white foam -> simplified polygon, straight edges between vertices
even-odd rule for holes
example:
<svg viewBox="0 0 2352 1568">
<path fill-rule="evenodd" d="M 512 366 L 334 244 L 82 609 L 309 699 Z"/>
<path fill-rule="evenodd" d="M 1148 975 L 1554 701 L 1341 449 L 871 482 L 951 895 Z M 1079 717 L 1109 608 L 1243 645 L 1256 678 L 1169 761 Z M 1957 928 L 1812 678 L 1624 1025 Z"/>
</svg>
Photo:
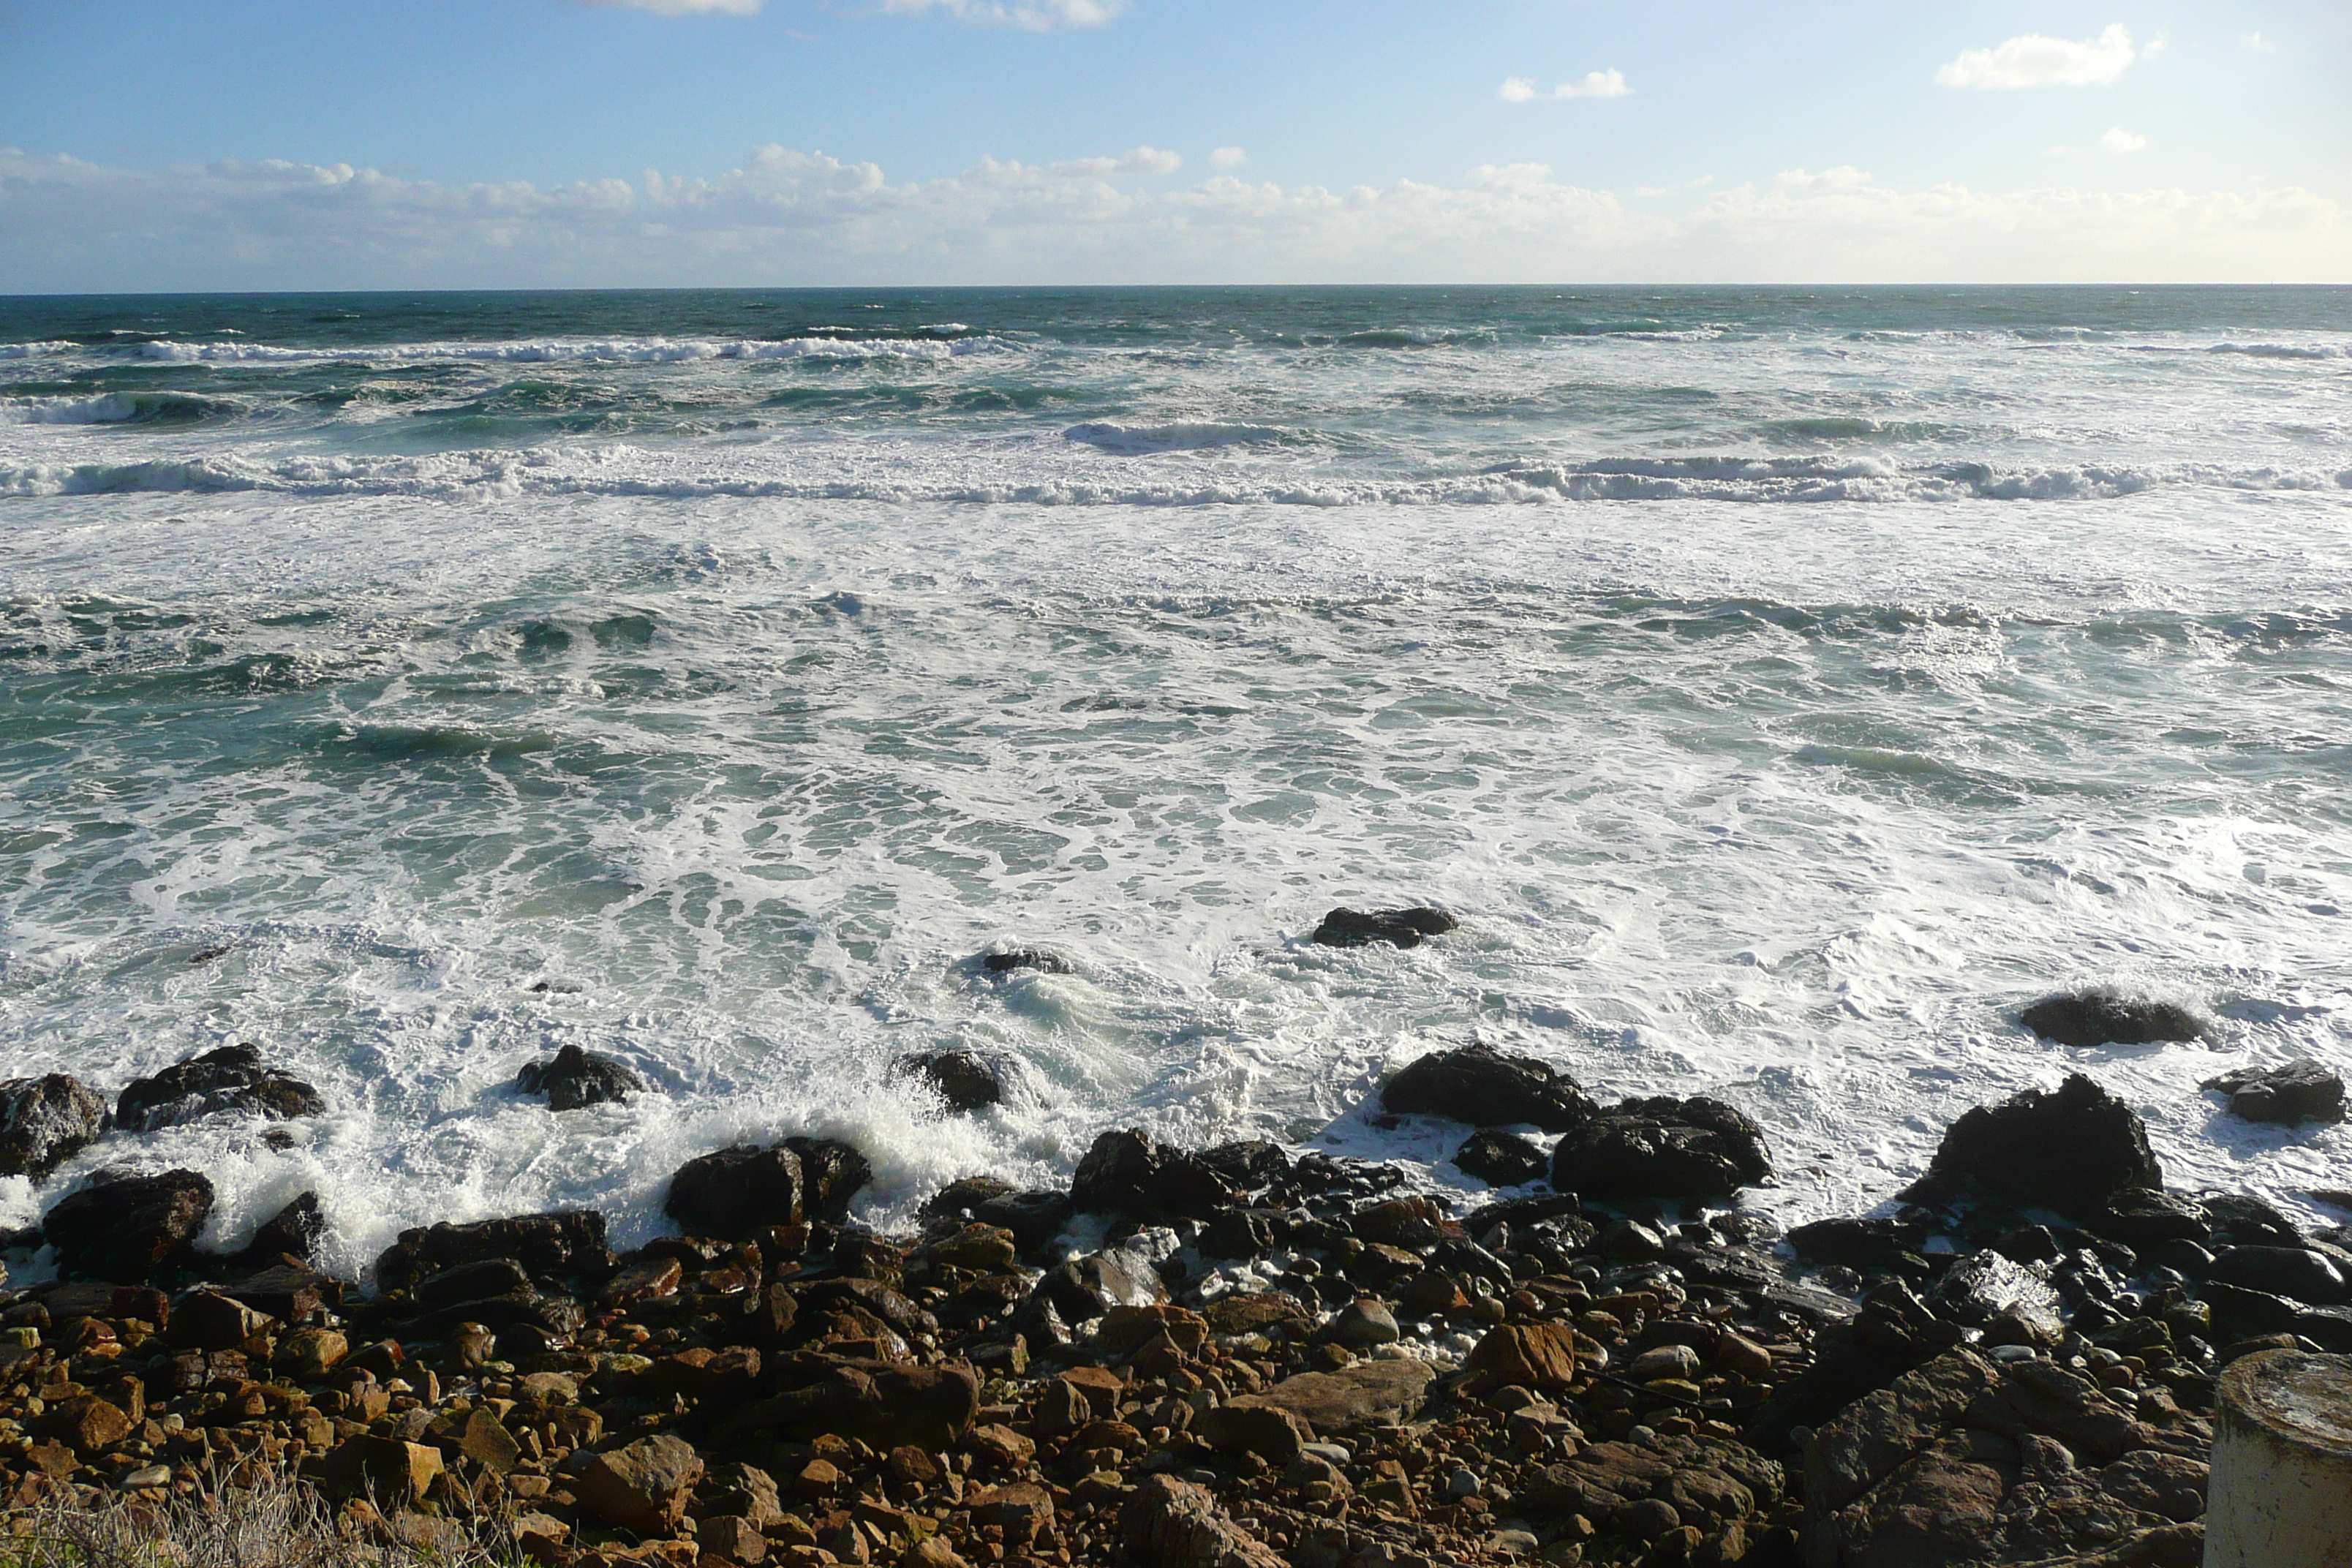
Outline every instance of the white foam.
<svg viewBox="0 0 2352 1568">
<path fill-rule="evenodd" d="M 1278 443 L 1285 439 L 1285 432 L 1269 426 L 1207 422 L 1182 422 L 1145 425 L 1098 422 L 1074 426 L 1062 432 L 1066 440 L 1122 455 L 1203 450 L 1236 446 Z"/>
<path fill-rule="evenodd" d="M 1018 344 L 993 336 L 943 342 L 917 339 L 845 339 L 826 336 L 772 341 L 647 338 L 574 339 L 552 338 L 493 342 L 399 342 L 329 347 L 295 347 L 258 343 L 150 341 L 135 346 L 137 357 L 173 363 L 285 363 L 471 362 L 499 363 L 681 363 L 708 361 L 752 361 L 801 359 L 947 359 L 971 354 L 1023 353 Z"/>
</svg>

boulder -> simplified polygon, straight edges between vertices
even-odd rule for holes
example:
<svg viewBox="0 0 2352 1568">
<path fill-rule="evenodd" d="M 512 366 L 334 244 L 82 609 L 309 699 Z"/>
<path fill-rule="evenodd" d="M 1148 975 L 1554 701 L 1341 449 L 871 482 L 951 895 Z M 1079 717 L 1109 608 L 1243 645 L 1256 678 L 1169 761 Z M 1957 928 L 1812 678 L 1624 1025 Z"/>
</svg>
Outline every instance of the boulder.
<svg viewBox="0 0 2352 1568">
<path fill-rule="evenodd" d="M 1001 974 L 1024 970 L 1058 974 L 1073 973 L 1073 966 L 1067 959 L 1049 950 L 1029 947 L 1016 947 L 983 953 L 980 959 L 981 967 L 988 973 Z"/>
<path fill-rule="evenodd" d="M 957 1049 L 917 1054 L 900 1058 L 892 1068 L 892 1077 L 911 1079 L 936 1094 L 950 1110 L 961 1113 L 972 1112 L 1001 1102 L 1004 1095 L 999 1067 L 973 1052 Z"/>
<path fill-rule="evenodd" d="M 1230 1142 L 1202 1152 L 1200 1158 L 1237 1191 L 1251 1192 L 1262 1190 L 1290 1176 L 1293 1168 L 1290 1159 L 1277 1144 L 1261 1140 Z"/>
<path fill-rule="evenodd" d="M 2096 1235 L 2137 1249 L 2148 1249 L 2168 1241 L 2185 1240 L 2202 1246 L 2212 1238 L 2212 1225 L 2206 1207 L 2193 1199 L 2144 1188 L 2133 1188 L 2116 1192 L 2100 1210 L 2086 1220 L 2088 1227 Z"/>
<path fill-rule="evenodd" d="M 768 1381 L 782 1391 L 766 1399 L 732 1404 L 716 1418 L 721 1436 L 757 1432 L 785 1442 L 826 1433 L 854 1438 L 881 1451 L 910 1443 L 934 1452 L 952 1447 L 969 1432 L 979 1407 L 980 1379 L 971 1365 L 959 1361 L 929 1365 L 851 1359 L 804 1352 L 769 1370 Z"/>
<path fill-rule="evenodd" d="M 0 1175 L 22 1174 L 37 1184 L 79 1151 L 95 1141 L 107 1128 L 109 1118 L 104 1100 L 76 1079 L 63 1073 L 0 1082 Z"/>
<path fill-rule="evenodd" d="M 595 1456 L 571 1483 L 581 1507 L 606 1524 L 646 1536 L 667 1536 L 681 1522 L 705 1467 L 695 1447 L 676 1436 L 663 1432 Z"/>
<path fill-rule="evenodd" d="M 149 1078 L 133 1080 L 122 1092 L 116 1106 L 116 1121 L 126 1130 L 143 1133 L 225 1113 L 250 1113 L 270 1120 L 289 1120 L 318 1114 L 325 1110 L 324 1100 L 311 1086 L 263 1064 L 257 1048 L 248 1045 L 233 1045 L 192 1058 Z"/>
<path fill-rule="evenodd" d="M 261 1226 L 238 1257 L 251 1264 L 265 1265 L 285 1257 L 309 1261 L 329 1228 L 316 1192 L 304 1192 Z"/>
<path fill-rule="evenodd" d="M 803 1181 L 803 1203 L 807 1218 L 838 1225 L 847 1217 L 851 1199 L 871 1181 L 871 1165 L 862 1153 L 852 1145 L 837 1140 L 796 1136 L 784 1139 L 782 1145 L 799 1159 Z"/>
<path fill-rule="evenodd" d="M 1496 1187 L 1520 1185 L 1541 1177 L 1549 1167 L 1549 1156 L 1534 1143 L 1520 1136 L 1488 1129 L 1475 1133 L 1455 1151 L 1453 1163 L 1466 1173 Z"/>
<path fill-rule="evenodd" d="M 1580 1379 L 1580 1355 L 1591 1369 L 1606 1365 L 1607 1352 L 1597 1342 L 1584 1337 L 1565 1322 L 1501 1325 L 1487 1331 L 1465 1361 L 1465 1371 L 1471 1375 L 1465 1385 L 1474 1390 L 1517 1385 L 1531 1388 L 1566 1387 Z"/>
<path fill-rule="evenodd" d="M 752 1145 L 736 1145 L 688 1162 L 674 1175 L 664 1203 L 665 1213 L 688 1235 L 744 1241 L 770 1227 L 800 1224 L 804 1216 L 805 1183 L 799 1157 L 789 1148 L 779 1146 L 763 1150 Z"/>
<path fill-rule="evenodd" d="M 408 1289 L 421 1277 L 438 1270 L 499 1258 L 516 1259 L 535 1278 L 551 1279 L 585 1274 L 601 1279 L 613 1268 L 603 1217 L 598 1211 L 562 1211 L 459 1224 L 442 1224 L 407 1231 L 375 1261 L 379 1289 Z"/>
<path fill-rule="evenodd" d="M 1359 1351 L 1396 1342 L 1402 1336 L 1393 1314 L 1387 1304 L 1372 1298 L 1360 1298 L 1339 1310 L 1325 1326 L 1321 1337 L 1329 1342 Z"/>
<path fill-rule="evenodd" d="M 1168 1293 L 1155 1271 L 1140 1255 L 1114 1247 L 1067 1261 L 1046 1272 L 1037 1282 L 1034 1294 L 1049 1302 L 1066 1323 L 1077 1324 L 1106 1314 L 1119 1307 L 1148 1307 L 1166 1301 Z"/>
<path fill-rule="evenodd" d="M 1382 1105 L 1392 1113 L 1439 1117 L 1484 1127 L 1531 1124 L 1548 1132 L 1562 1132 L 1590 1119 L 1597 1109 L 1573 1079 L 1532 1058 L 1506 1056 L 1490 1046 L 1481 1044 L 1423 1055 L 1391 1079 L 1381 1091 Z"/>
<path fill-rule="evenodd" d="M 1940 1317 L 1970 1328 L 1981 1328 L 2004 1318 L 2036 1342 L 2053 1343 L 2063 1336 L 2065 1327 L 2058 1292 L 2039 1274 L 2020 1266 L 1999 1252 L 1988 1250 L 1959 1260 L 1947 1269 L 1928 1300 Z"/>
<path fill-rule="evenodd" d="M 2091 1079 L 2071 1074 L 2057 1091 L 2027 1089 L 1995 1106 L 1969 1109 L 1946 1131 L 1927 1176 L 1904 1194 L 1923 1201 L 1948 1198 L 1973 1187 L 2011 1203 L 2044 1206 L 2084 1216 L 2098 1214 L 2118 1194 L 2133 1188 L 2161 1189 L 2162 1173 L 2138 1115 Z"/>
<path fill-rule="evenodd" d="M 2342 1122 L 2346 1118 L 2344 1080 L 2338 1074 L 2313 1058 L 2298 1058 L 2271 1069 L 2243 1068 L 2205 1081 L 2201 1087 L 2227 1094 L 2231 1113 L 2249 1121 L 2286 1124 Z"/>
<path fill-rule="evenodd" d="M 125 1283 L 141 1283 L 185 1257 L 211 1213 L 215 1194 L 209 1181 L 197 1172 L 175 1170 L 149 1176 L 102 1171 L 88 1185 L 59 1201 L 43 1219 L 43 1232 L 56 1249 L 61 1273 Z"/>
<path fill-rule="evenodd" d="M 614 1058 L 587 1051 L 575 1045 L 566 1044 L 551 1059 L 529 1062 L 518 1071 L 514 1083 L 519 1093 L 545 1096 L 551 1112 L 578 1109 L 600 1103 L 623 1101 L 632 1093 L 643 1092 L 646 1087 L 641 1077 Z"/>
<path fill-rule="evenodd" d="M 1769 1179 L 1772 1168 L 1760 1127 L 1737 1109 L 1710 1098 L 1630 1100 L 1570 1129 L 1553 1151 L 1552 1185 L 1606 1202 L 1634 1198 L 1717 1199 Z"/>
<path fill-rule="evenodd" d="M 1213 1495 L 1205 1488 L 1164 1473 L 1147 1477 L 1120 1505 L 1118 1523 L 1128 1553 L 1144 1568 L 1288 1568 L 1283 1556 L 1253 1538 L 1221 1510 Z"/>
<path fill-rule="evenodd" d="M 2039 1037 L 2060 1045 L 2080 1048 L 2111 1044 L 2126 1045 L 2192 1041 L 2203 1037 L 2206 1026 L 2189 1011 L 2170 1004 L 2125 996 L 2110 989 L 2095 989 L 2047 997 L 2023 1009 L 2019 1021 Z"/>
<path fill-rule="evenodd" d="M 347 1438 L 320 1461 L 320 1480 L 332 1494 L 362 1497 L 379 1505 L 396 1507 L 422 1499 L 444 1472 L 443 1459 L 437 1449 L 388 1436 L 361 1434 Z"/>
<path fill-rule="evenodd" d="M 1866 1270 L 1889 1270 L 1917 1251 L 1926 1239 L 1926 1227 L 1895 1217 L 1833 1217 L 1798 1226 L 1788 1233 L 1787 1243 L 1801 1259 L 1814 1266 L 1837 1266 Z"/>
<path fill-rule="evenodd" d="M 1442 934 L 1458 927 L 1456 919 L 1433 908 L 1417 907 L 1384 911 L 1360 911 L 1342 907 L 1328 911 L 1309 939 L 1317 944 L 1342 947 L 1360 947 L 1381 941 L 1405 949 L 1418 947 L 1426 937 Z"/>
<path fill-rule="evenodd" d="M 1076 1211 L 1067 1194 L 1050 1189 L 1013 1190 L 1009 1184 L 989 1177 L 968 1177 L 946 1186 L 921 1205 L 919 1215 L 926 1221 L 964 1217 L 1010 1231 L 1024 1252 L 1034 1250 L 1051 1241 L 1069 1224 Z"/>
<path fill-rule="evenodd" d="M 2215 1256 L 2210 1273 L 2214 1279 L 2248 1289 L 2263 1291 L 2315 1306 L 2338 1306 L 2352 1300 L 2352 1284 L 2336 1262 L 2322 1252 L 2305 1247 L 2240 1246 L 2222 1247 Z"/>
<path fill-rule="evenodd" d="M 1120 1213 L 1150 1220 L 1210 1216 L 1230 1206 L 1235 1194 L 1222 1176 L 1202 1158 L 1160 1143 L 1138 1129 L 1102 1132 L 1080 1163 L 1071 1185 L 1071 1201 L 1079 1211 Z"/>
<path fill-rule="evenodd" d="M 1262 1393 L 1237 1396 L 1228 1403 L 1243 1406 L 1265 1406 L 1286 1411 L 1327 1436 L 1365 1422 L 1404 1419 L 1420 1410 L 1437 1369 L 1423 1361 L 1402 1358 L 1364 1360 L 1334 1372 L 1303 1373 L 1282 1380 Z"/>
</svg>

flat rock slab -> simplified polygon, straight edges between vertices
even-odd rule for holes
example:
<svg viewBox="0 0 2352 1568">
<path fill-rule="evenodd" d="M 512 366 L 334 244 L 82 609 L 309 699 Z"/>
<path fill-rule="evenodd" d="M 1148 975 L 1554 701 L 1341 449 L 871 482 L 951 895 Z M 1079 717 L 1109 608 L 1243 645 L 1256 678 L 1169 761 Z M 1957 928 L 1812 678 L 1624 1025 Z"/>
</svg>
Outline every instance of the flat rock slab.
<svg viewBox="0 0 2352 1568">
<path fill-rule="evenodd" d="M 1305 1420 L 1318 1433 L 1328 1433 L 1365 1422 L 1399 1419 L 1419 1411 L 1436 1370 L 1426 1363 L 1400 1358 L 1366 1360 L 1333 1373 L 1309 1373 L 1285 1379 L 1262 1394 L 1241 1396 L 1231 1402 L 1238 1406 L 1279 1408 Z"/>
</svg>

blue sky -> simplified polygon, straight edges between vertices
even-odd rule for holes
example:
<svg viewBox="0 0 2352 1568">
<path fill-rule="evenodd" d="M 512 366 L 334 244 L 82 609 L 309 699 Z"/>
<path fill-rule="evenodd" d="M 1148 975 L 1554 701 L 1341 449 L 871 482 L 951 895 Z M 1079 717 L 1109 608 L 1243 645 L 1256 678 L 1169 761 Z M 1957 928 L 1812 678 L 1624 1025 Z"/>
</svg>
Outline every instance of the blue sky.
<svg viewBox="0 0 2352 1568">
<path fill-rule="evenodd" d="M 2352 6 L 2337 4 L 1798 5 L 1516 3 L 1244 5 L 1188 0 L 406 0 L 401 4 L 0 1 L 0 289 L 580 283 L 1160 281 L 1303 279 L 2324 279 L 2352 275 Z"/>
</svg>

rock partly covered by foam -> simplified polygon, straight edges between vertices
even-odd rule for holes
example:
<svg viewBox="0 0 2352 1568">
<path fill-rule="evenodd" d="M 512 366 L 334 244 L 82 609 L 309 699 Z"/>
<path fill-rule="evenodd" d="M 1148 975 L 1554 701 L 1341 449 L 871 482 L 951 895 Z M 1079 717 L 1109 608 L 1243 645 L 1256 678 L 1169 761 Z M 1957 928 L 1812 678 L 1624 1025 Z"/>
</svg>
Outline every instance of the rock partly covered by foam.
<svg viewBox="0 0 2352 1568">
<path fill-rule="evenodd" d="M 1082 1211 L 1121 1213 L 1146 1219 L 1207 1217 L 1231 1205 L 1234 1192 L 1223 1176 L 1202 1158 L 1160 1142 L 1140 1131 L 1132 1129 L 1102 1132 L 1081 1161 L 1071 1184 L 1071 1201 Z"/>
<path fill-rule="evenodd" d="M 1455 930 L 1459 922 L 1452 916 L 1435 908 L 1417 907 L 1381 911 L 1361 911 L 1343 907 L 1328 911 L 1309 938 L 1317 944 L 1342 947 L 1357 947 L 1382 942 L 1400 948 L 1418 947 L 1426 938 Z"/>
<path fill-rule="evenodd" d="M 625 1100 L 631 1094 L 645 1091 L 645 1080 L 617 1059 L 566 1044 L 550 1059 L 528 1063 L 518 1071 L 514 1085 L 521 1094 L 546 1096 L 550 1110 L 560 1111 Z"/>
<path fill-rule="evenodd" d="M 1963 1195 L 1970 1189 L 2015 1204 L 2045 1206 L 2083 1216 L 2096 1214 L 2119 1194 L 2133 1188 L 2161 1188 L 2162 1173 L 2137 1113 L 2094 1080 L 2075 1073 L 2055 1091 L 2027 1089 L 1994 1107 L 1977 1107 L 1966 1112 L 1947 1131 L 1926 1176 L 1905 1194 L 1925 1202 Z"/>
<path fill-rule="evenodd" d="M 103 1099 L 76 1079 L 65 1074 L 52 1074 L 0 1082 L 0 1174 L 22 1174 L 38 1182 L 106 1131 L 110 1117 Z"/>
<path fill-rule="evenodd" d="M 2203 1037 L 2206 1026 L 2193 1014 L 2176 1005 L 2149 999 L 2129 997 L 2109 989 L 2095 989 L 2049 996 L 2023 1009 L 2019 1021 L 2038 1036 L 2057 1044 L 2074 1047 L 2191 1041 Z"/>
<path fill-rule="evenodd" d="M 1549 1159 L 1540 1148 L 1523 1137 L 1489 1129 L 1475 1133 L 1457 1149 L 1453 1158 L 1455 1165 L 1465 1173 L 1496 1186 L 1519 1185 L 1540 1178 L 1549 1168 Z"/>
<path fill-rule="evenodd" d="M 269 1120 L 291 1120 L 318 1114 L 326 1109 L 323 1100 L 312 1086 L 264 1064 L 257 1047 L 236 1044 L 192 1058 L 151 1077 L 134 1080 L 121 1093 L 115 1117 L 123 1129 L 144 1133 L 225 1113 L 255 1114 Z"/>
<path fill-rule="evenodd" d="M 689 1161 L 674 1173 L 664 1205 L 664 1212 L 689 1235 L 742 1241 L 769 1227 L 797 1225 L 804 1218 L 805 1183 L 799 1156 L 789 1148 L 736 1145 Z"/>
<path fill-rule="evenodd" d="M 939 1097 L 950 1110 L 961 1113 L 976 1111 L 1003 1100 L 1003 1075 L 998 1065 L 977 1054 L 961 1048 L 913 1055 L 900 1059 L 893 1066 L 892 1075 L 917 1082 Z"/>
<path fill-rule="evenodd" d="M 2298 1058 L 2270 1069 L 2242 1068 L 2205 1081 L 2201 1087 L 2228 1095 L 2231 1112 L 2245 1121 L 2286 1124 L 2341 1122 L 2346 1119 L 2346 1094 L 2343 1078 L 2324 1064 L 2311 1058 Z"/>
<path fill-rule="evenodd" d="M 1054 974 L 1071 973 L 1075 968 L 1067 958 L 1050 950 L 1034 947 L 1013 947 L 987 952 L 980 956 L 980 966 L 989 973 L 1004 974 L 1027 970 Z"/>
<path fill-rule="evenodd" d="M 44 1217 L 43 1231 L 57 1251 L 60 1270 L 69 1275 L 124 1283 L 144 1282 L 185 1256 L 209 1216 L 215 1198 L 212 1183 L 198 1172 L 176 1169 L 152 1175 L 102 1171 L 86 1186 L 59 1201 Z"/>
<path fill-rule="evenodd" d="M 1570 1128 L 1553 1152 L 1552 1184 L 1559 1189 L 1605 1200 L 1647 1197 L 1680 1199 L 1721 1198 L 1770 1178 L 1772 1167 L 1760 1126 L 1735 1108 L 1711 1098 L 1631 1100 Z"/>
<path fill-rule="evenodd" d="M 1381 1103 L 1390 1112 L 1441 1117 L 1479 1126 L 1534 1125 L 1549 1132 L 1561 1132 L 1589 1119 L 1597 1109 L 1574 1079 L 1531 1057 L 1506 1056 L 1490 1046 L 1481 1044 L 1423 1055 L 1393 1076 L 1381 1089 Z"/>
</svg>

